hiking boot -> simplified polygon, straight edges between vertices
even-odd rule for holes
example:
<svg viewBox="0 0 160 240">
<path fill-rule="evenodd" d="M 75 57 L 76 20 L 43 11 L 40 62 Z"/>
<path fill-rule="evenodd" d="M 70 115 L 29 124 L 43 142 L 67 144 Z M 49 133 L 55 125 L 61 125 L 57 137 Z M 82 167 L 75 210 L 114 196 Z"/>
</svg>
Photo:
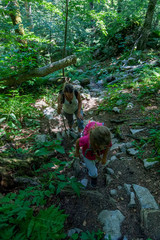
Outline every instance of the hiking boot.
<svg viewBox="0 0 160 240">
<path fill-rule="evenodd" d="M 91 176 L 91 185 L 92 187 L 96 187 L 97 185 L 97 178 L 92 178 Z"/>
</svg>

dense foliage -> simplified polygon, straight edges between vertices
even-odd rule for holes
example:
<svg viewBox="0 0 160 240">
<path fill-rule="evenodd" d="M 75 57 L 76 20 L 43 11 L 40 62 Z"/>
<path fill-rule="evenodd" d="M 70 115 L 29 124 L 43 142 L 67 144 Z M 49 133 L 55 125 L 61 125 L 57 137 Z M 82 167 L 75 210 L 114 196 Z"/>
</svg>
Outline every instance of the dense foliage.
<svg viewBox="0 0 160 240">
<path fill-rule="evenodd" d="M 15 0 L 13 1 L 3 0 L 0 8 L 1 16 L 1 34 L 0 45 L 1 53 L 0 69 L 2 79 L 17 73 L 28 71 L 28 69 L 43 66 L 49 63 L 57 60 L 63 58 L 65 25 L 66 17 L 65 13 L 66 11 L 65 7 L 66 1 L 48 1 L 19 1 Z M 95 57 L 100 59 L 104 59 L 119 54 L 124 51 L 128 53 L 133 46 L 138 37 L 138 33 L 143 24 L 147 8 L 148 1 L 121 1 L 120 10 L 117 10 L 119 6 L 119 1 L 113 1 L 109 2 L 105 1 L 79 1 L 75 0 L 68 3 L 68 21 L 67 36 L 66 55 L 76 54 L 79 59 L 78 64 Z M 152 39 L 147 43 L 155 47 L 159 45 L 159 37 L 158 16 L 159 8 L 157 4 L 154 16 L 151 32 Z M 19 18 L 18 23 L 11 21 L 11 12 L 13 15 L 17 14 Z M 23 28 L 23 32 L 16 32 L 19 27 Z M 11 4 L 13 2 L 14 6 Z M 17 3 L 15 8 L 15 3 Z"/>
<path fill-rule="evenodd" d="M 135 145 L 139 151 L 139 159 L 144 153 L 144 145 L 152 147 L 152 151 L 148 157 L 149 161 L 160 161 L 160 131 L 158 127 L 159 121 L 159 109 L 149 116 L 145 113 L 145 108 L 150 105 L 150 98 L 158 96 L 160 87 L 160 74 L 159 65 L 153 66 L 148 64 L 148 60 L 159 62 L 159 55 L 157 50 L 160 46 L 160 29 L 158 24 L 160 7 L 158 3 L 154 14 L 146 51 L 137 51 L 136 44 L 140 31 L 143 26 L 148 5 L 148 0 L 141 1 L 137 0 L 110 1 L 100 0 L 73 0 L 68 2 L 68 19 L 66 17 L 66 0 L 32 0 L 28 1 L 18 0 L 2 0 L 0 8 L 0 63 L 1 83 L 0 87 L 2 92 L 0 96 L 0 148 L 7 143 L 16 143 L 13 147 L 0 153 L 0 157 L 7 159 L 4 169 L 20 175 L 32 176 L 36 177 L 41 176 L 37 186 L 30 187 L 7 194 L 1 195 L 0 210 L 2 216 L 0 220 L 0 239 L 29 239 L 66 239 L 66 233 L 64 227 L 67 216 L 57 204 L 49 205 L 50 200 L 59 194 L 67 187 L 73 190 L 79 198 L 81 184 L 74 178 L 66 177 L 65 168 L 70 168 L 73 161 L 67 162 L 54 157 L 48 158 L 53 152 L 63 157 L 64 149 L 61 145 L 61 141 L 49 138 L 47 142 L 35 143 L 35 136 L 40 128 L 40 123 L 43 116 L 42 111 L 35 107 L 36 100 L 42 100 L 50 106 L 55 106 L 58 90 L 62 87 L 52 84 L 48 87 L 48 78 L 62 76 L 62 71 L 60 70 L 44 78 L 34 78 L 13 88 L 5 86 L 3 79 L 28 72 L 32 69 L 41 67 L 61 59 L 66 55 L 76 54 L 77 58 L 77 65 L 65 68 L 65 75 L 74 80 L 90 79 L 92 76 L 96 76 L 96 81 L 103 81 L 107 92 L 97 111 L 111 111 L 119 99 L 121 99 L 121 106 L 126 107 L 132 95 L 122 89 L 131 89 L 140 105 L 140 110 L 146 121 L 150 126 L 148 139 L 143 139 L 137 144 L 135 140 Z M 132 65 L 138 64 L 143 61 L 142 67 L 137 70 L 139 81 L 134 81 L 129 75 L 117 83 L 109 85 L 106 79 L 116 75 L 121 76 L 121 69 L 123 62 L 131 57 Z M 72 239 L 102 239 L 104 234 L 100 231 L 87 232 L 72 235 Z M 22 163 L 31 156 L 34 160 L 29 167 L 29 172 L 26 173 L 26 166 Z M 67 32 L 66 52 L 64 55 L 66 19 L 68 21 Z M 13 15 L 18 17 L 18 25 L 13 20 Z M 12 161 L 15 157 L 22 162 Z M 77 71 L 81 68 L 81 74 Z M 50 171 L 51 167 L 55 171 Z"/>
</svg>

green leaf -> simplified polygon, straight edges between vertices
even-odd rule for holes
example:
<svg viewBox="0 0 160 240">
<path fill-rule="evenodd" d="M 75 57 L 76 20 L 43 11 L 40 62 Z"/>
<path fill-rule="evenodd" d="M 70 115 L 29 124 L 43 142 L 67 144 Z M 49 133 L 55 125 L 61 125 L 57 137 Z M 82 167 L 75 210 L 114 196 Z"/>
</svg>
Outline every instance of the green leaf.
<svg viewBox="0 0 160 240">
<path fill-rule="evenodd" d="M 28 226 L 27 233 L 27 237 L 29 238 L 30 237 L 35 224 L 35 222 L 34 218 L 32 218 Z"/>
<path fill-rule="evenodd" d="M 64 187 L 68 185 L 68 182 L 59 182 L 58 185 L 57 189 L 56 194 L 59 194 Z"/>
<path fill-rule="evenodd" d="M 55 146 L 55 150 L 60 153 L 63 154 L 65 153 L 64 147 L 60 146 Z"/>
<path fill-rule="evenodd" d="M 7 119 L 5 118 L 1 118 L 0 120 L 0 124 L 1 123 Z"/>
<path fill-rule="evenodd" d="M 50 153 L 46 148 L 42 148 L 40 149 L 35 151 L 35 155 L 37 156 L 41 156 L 48 155 Z"/>
<path fill-rule="evenodd" d="M 80 187 L 78 182 L 72 181 L 71 184 L 71 186 L 78 196 L 79 198 L 80 194 Z"/>
<path fill-rule="evenodd" d="M 58 175 L 57 178 L 63 181 L 65 181 L 66 180 L 65 175 Z"/>
<path fill-rule="evenodd" d="M 50 182 L 49 186 L 50 192 L 51 190 L 53 194 L 55 191 L 55 186 L 51 183 Z"/>
<path fill-rule="evenodd" d="M 13 120 L 17 121 L 17 119 L 14 113 L 12 113 L 9 115 Z"/>
<path fill-rule="evenodd" d="M 79 234 L 75 233 L 70 237 L 74 240 L 77 240 L 79 236 L 77 235 Z"/>
<path fill-rule="evenodd" d="M 52 193 L 51 191 L 47 190 L 46 189 L 45 194 L 48 198 Z"/>
</svg>

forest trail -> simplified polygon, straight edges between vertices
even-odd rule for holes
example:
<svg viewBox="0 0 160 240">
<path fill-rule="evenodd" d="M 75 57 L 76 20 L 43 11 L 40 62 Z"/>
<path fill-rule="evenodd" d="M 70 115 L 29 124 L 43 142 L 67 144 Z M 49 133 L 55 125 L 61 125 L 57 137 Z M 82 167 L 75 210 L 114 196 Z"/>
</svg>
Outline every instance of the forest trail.
<svg viewBox="0 0 160 240">
<path fill-rule="evenodd" d="M 60 194 L 60 205 L 68 216 L 65 228 L 69 232 L 69 236 L 73 233 L 81 230 L 90 232 L 94 231 L 103 230 L 107 236 L 111 235 L 113 240 L 119 239 L 138 240 L 146 240 L 148 236 L 152 236 L 152 239 L 158 240 L 160 232 L 158 223 L 159 217 L 159 206 L 160 200 L 159 195 L 160 183 L 156 165 L 151 168 L 147 167 L 144 162 L 151 150 L 148 146 L 143 145 L 143 154 L 135 147 L 134 142 L 135 138 L 138 142 L 148 137 L 148 131 L 151 126 L 147 126 L 143 116 L 139 114 L 138 105 L 133 94 L 132 99 L 132 103 L 134 107 L 130 107 L 124 112 L 113 112 L 98 111 L 97 108 L 101 102 L 101 98 L 85 96 L 82 93 L 84 110 L 84 123 L 87 124 L 89 120 L 104 122 L 107 127 L 111 130 L 112 136 L 112 146 L 109 153 L 107 163 L 104 167 L 101 164 L 97 165 L 99 177 L 97 186 L 94 190 L 90 185 L 90 180 L 82 160 L 80 162 L 78 174 L 76 168 L 68 169 L 66 174 L 70 177 L 76 176 L 79 181 L 86 184 L 79 198 L 75 193 L 68 191 L 62 191 Z M 150 223 L 150 227 L 147 227 L 147 223 L 142 223 L 143 210 L 150 208 L 158 211 L 154 221 Z M 58 131 L 61 133 L 64 128 L 62 119 L 54 117 L 54 120 L 50 120 L 50 130 L 52 134 Z M 69 155 L 71 149 L 75 147 L 75 140 L 71 137 L 63 138 L 63 145 L 68 156 L 68 161 L 72 161 Z M 111 214 L 110 221 L 107 214 Z M 43 124 L 42 129 L 47 129 Z M 142 199 L 145 194 L 147 199 Z M 118 222 L 111 219 L 119 219 Z M 106 214 L 106 219 L 103 218 Z M 76 132 L 76 124 L 75 129 Z"/>
<path fill-rule="evenodd" d="M 108 93 L 106 89 L 104 91 L 100 81 L 97 86 L 94 81 L 90 83 L 90 91 L 81 87 L 76 79 L 75 85 L 81 92 L 83 101 L 84 121 L 85 126 L 90 121 L 104 122 L 110 130 L 112 134 L 112 146 L 108 155 L 107 162 L 105 166 L 98 164 L 98 183 L 96 188 L 91 187 L 87 171 L 82 160 L 70 168 L 66 167 L 61 175 L 69 179 L 76 177 L 84 186 L 81 190 L 79 198 L 73 189 L 62 188 L 58 195 L 52 193 L 48 199 L 47 203 L 44 207 L 55 205 L 60 207 L 68 216 L 65 222 L 64 228 L 68 236 L 66 239 L 92 239 L 99 240 L 104 239 L 104 236 L 109 239 L 110 234 L 112 240 L 146 240 L 149 238 L 153 240 L 160 240 L 160 209 L 159 211 L 160 198 L 159 163 L 149 163 L 145 160 L 150 156 L 154 149 L 155 139 L 151 137 L 150 131 L 159 132 L 158 119 L 158 103 L 158 95 L 154 94 L 150 100 L 153 105 L 147 105 L 144 111 L 140 111 L 141 107 L 134 91 L 130 88 L 123 89 L 122 91 L 130 95 L 129 102 L 127 98 L 127 104 L 122 104 L 124 99 L 119 98 L 109 111 L 104 109 L 107 99 Z M 28 132 L 26 128 L 25 137 L 33 135 L 27 142 L 28 146 L 42 146 L 47 138 L 51 141 L 60 137 L 63 139 L 62 145 L 65 150 L 64 154 L 54 150 L 53 154 L 45 155 L 41 155 L 36 160 L 36 168 L 48 163 L 53 164 L 53 157 L 63 162 L 73 163 L 73 158 L 71 155 L 75 147 L 75 139 L 64 134 L 64 125 L 62 117 L 57 115 L 56 106 L 57 95 L 55 95 L 53 108 L 42 99 L 36 101 L 35 107 L 38 108 L 43 115 L 40 119 L 40 129 L 38 125 L 37 131 Z M 2 179 L 1 183 L 7 183 L 8 185 L 2 186 L 4 195 L 9 192 L 15 193 L 30 186 L 35 186 L 39 187 L 41 183 L 41 174 L 35 172 L 35 163 L 27 162 L 29 156 L 35 156 L 26 154 L 17 151 L 15 156 L 18 162 L 10 170 L 7 176 L 12 179 L 9 186 L 8 179 Z M 8 143 L 1 148 L 22 147 L 26 147 L 26 142 L 21 138 L 18 146 L 15 141 Z M 95 237 L 81 238 L 80 234 L 87 232 L 87 231 Z M 72 233 L 80 232 L 77 238 L 71 237 Z M 99 230 L 104 233 L 102 238 L 98 232 Z M 76 120 L 73 128 L 77 131 Z M 41 140 L 41 144 L 37 145 L 37 140 Z M 6 167 L 4 159 L 2 159 L 4 167 Z M 45 169 L 50 179 L 49 171 Z M 54 182 L 53 176 L 49 181 Z M 54 176 L 54 169 L 50 169 L 53 174 Z M 151 116 L 154 116 L 154 122 Z M 7 162 L 11 160 L 6 158 Z M 24 166 L 25 162 L 28 166 Z"/>
</svg>

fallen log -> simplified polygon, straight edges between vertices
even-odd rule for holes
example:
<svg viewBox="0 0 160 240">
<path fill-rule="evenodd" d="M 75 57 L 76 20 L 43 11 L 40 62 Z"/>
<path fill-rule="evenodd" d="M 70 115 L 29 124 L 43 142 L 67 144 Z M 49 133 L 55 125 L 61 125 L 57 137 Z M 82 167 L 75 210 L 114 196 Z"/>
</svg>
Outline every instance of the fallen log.
<svg viewBox="0 0 160 240">
<path fill-rule="evenodd" d="M 76 63 L 76 56 L 72 55 L 63 59 L 52 63 L 43 67 L 39 68 L 32 69 L 27 71 L 27 72 L 20 73 L 6 78 L 1 79 L 1 82 L 7 86 L 15 86 L 20 84 L 25 81 L 32 79 L 34 77 L 42 77 L 46 76 L 51 73 L 61 69 L 63 69 L 66 67 Z"/>
</svg>

